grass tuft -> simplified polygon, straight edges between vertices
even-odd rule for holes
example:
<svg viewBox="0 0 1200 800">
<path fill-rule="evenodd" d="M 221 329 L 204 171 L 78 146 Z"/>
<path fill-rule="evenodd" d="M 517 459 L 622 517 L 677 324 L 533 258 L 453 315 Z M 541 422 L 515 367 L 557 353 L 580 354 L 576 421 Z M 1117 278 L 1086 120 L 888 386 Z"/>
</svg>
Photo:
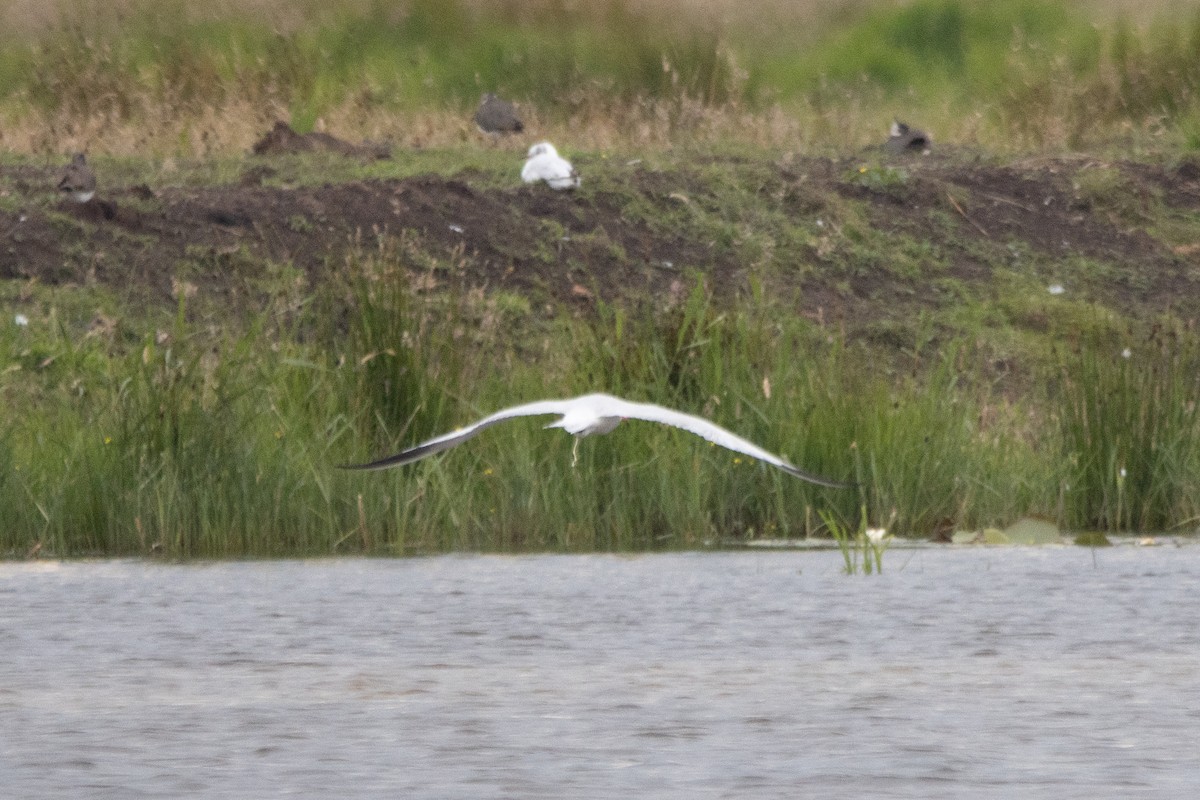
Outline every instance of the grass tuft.
<svg viewBox="0 0 1200 800">
<path fill-rule="evenodd" d="M 1063 358 L 1061 370 L 1061 431 L 1065 469 L 1062 488 L 1064 515 L 1070 526 L 1086 530 L 1119 531 L 1163 530 L 1182 520 L 1194 519 L 1200 511 L 1200 494 L 1197 490 L 1200 466 L 1200 423 L 1195 402 L 1200 393 L 1200 354 L 1195 337 L 1173 328 L 1157 326 L 1142 339 L 1123 345 L 1110 339 L 1095 337 L 1081 340 L 1076 350 Z"/>
</svg>

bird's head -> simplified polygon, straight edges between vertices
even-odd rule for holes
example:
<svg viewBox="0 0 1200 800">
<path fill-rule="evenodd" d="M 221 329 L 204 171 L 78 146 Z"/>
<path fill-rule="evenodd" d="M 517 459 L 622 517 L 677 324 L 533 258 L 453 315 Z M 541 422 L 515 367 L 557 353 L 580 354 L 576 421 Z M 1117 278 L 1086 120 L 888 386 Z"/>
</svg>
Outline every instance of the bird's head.
<svg viewBox="0 0 1200 800">
<path fill-rule="evenodd" d="M 546 155 L 557 156 L 557 152 L 554 146 L 548 142 L 539 142 L 530 147 L 527 157 L 532 158 L 539 155 Z"/>
</svg>

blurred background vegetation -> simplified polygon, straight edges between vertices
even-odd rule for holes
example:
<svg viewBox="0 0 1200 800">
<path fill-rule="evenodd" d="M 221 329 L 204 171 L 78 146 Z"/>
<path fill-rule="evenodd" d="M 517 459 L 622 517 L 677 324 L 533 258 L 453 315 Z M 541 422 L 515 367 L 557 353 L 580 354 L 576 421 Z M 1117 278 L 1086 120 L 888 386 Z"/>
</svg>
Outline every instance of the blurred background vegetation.
<svg viewBox="0 0 1200 800">
<path fill-rule="evenodd" d="M 520 102 L 535 130 L 570 130 L 578 147 L 649 146 L 733 137 L 755 144 L 836 148 L 876 141 L 893 115 L 935 131 L 939 139 L 995 149 L 1072 148 L 1102 145 L 1200 147 L 1200 7 L 1196 3 L 1022 0 L 825 1 L 646 0 L 490 2 L 486 0 L 333 0 L 186 3 L 181 0 L 61 0 L 49 3 L 9 2 L 0 12 L 0 145 L 21 152 L 63 152 L 65 140 L 115 154 L 155 151 L 195 155 L 244 147 L 273 119 L 286 118 L 301 132 L 318 125 L 346 135 L 387 138 L 401 145 L 454 143 L 471 135 L 466 119 L 483 91 L 497 91 Z"/>
</svg>

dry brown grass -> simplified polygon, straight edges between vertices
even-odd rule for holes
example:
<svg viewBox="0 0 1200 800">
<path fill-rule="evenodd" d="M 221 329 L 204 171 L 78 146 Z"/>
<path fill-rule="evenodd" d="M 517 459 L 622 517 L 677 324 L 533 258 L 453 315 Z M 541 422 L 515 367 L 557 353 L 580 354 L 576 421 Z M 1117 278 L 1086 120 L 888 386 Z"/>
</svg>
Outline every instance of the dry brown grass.
<svg viewBox="0 0 1200 800">
<path fill-rule="evenodd" d="M 859 92 L 815 105 L 811 99 L 795 97 L 751 110 L 735 102 L 712 106 L 691 98 L 619 100 L 598 86 L 583 87 L 552 110 L 523 105 L 528 133 L 519 143 L 543 137 L 567 144 L 574 151 L 640 151 L 683 145 L 724 143 L 807 152 L 848 152 L 882 141 L 893 116 L 907 117 L 911 98 Z M 120 86 L 120 103 L 73 104 L 47 111 L 12 95 L 0 104 L 0 149 L 27 154 L 60 155 L 78 150 L 120 156 L 200 157 L 245 152 L 277 119 L 290 119 L 288 98 L 268 86 L 220 86 L 216 98 L 178 98 Z M 921 119 L 912 120 L 933 133 L 936 142 L 978 146 L 995 151 L 1080 148 L 1098 141 L 1154 141 L 1165 130 L 1159 119 L 1113 123 L 1101 131 L 1079 99 L 1087 89 L 1064 72 L 1063 78 L 1012 87 L 1007 98 L 991 99 L 964 113 L 961 108 L 921 106 Z M 323 108 L 315 127 L 350 140 L 386 140 L 399 147 L 455 147 L 480 140 L 470 120 L 471 108 L 460 106 L 399 107 L 363 101 L 354 90 L 342 101 Z M 627 7 L 680 26 L 795 26 L 798 43 L 824 29 L 815 22 L 830 14 L 868 5 L 870 0 L 788 2 L 768 0 L 748 4 L 729 0 L 628 0 Z M 9 38 L 32 37 L 68 20 L 75 26 L 86 20 L 100 30 L 145 6 L 144 0 L 50 0 L 14 0 L 0 7 L 0 28 Z M 267 20 L 282 33 L 318 24 L 332 14 L 351 14 L 371 6 L 371 0 L 216 0 L 179 7 L 191 19 L 250 17 Z M 1184 4 L 1169 1 L 1098 0 L 1082 4 L 1098 21 L 1124 13 L 1140 20 Z M 102 86 L 109 78 L 99 60 L 82 78 Z M 461 0 L 467 9 L 478 11 L 499 5 L 491 0 Z M 516 13 L 534 15 L 543 4 L 533 3 Z M 590 5 L 567 2 L 568 8 L 589 14 Z"/>
<path fill-rule="evenodd" d="M 709 106 L 693 100 L 671 102 L 647 100 L 624 105 L 598 95 L 564 120 L 525 106 L 526 133 L 506 144 L 517 151 L 542 138 L 566 144 L 569 152 L 643 152 L 677 147 L 728 145 L 807 153 L 844 154 L 883 142 L 893 115 L 904 113 L 897 103 L 889 107 L 852 97 L 836 107 L 816 108 L 803 102 L 787 107 L 778 104 L 762 110 Z M 78 151 L 121 157 L 207 157 L 248 152 L 276 120 L 289 120 L 289 110 L 281 103 L 258 104 L 235 99 L 220 106 L 201 106 L 181 115 L 148 106 L 144 118 L 126 119 L 98 114 L 83 116 L 34 112 L 0 122 L 0 150 L 33 155 L 58 156 Z M 1019 113 L 1015 110 L 981 109 L 968 115 L 949 112 L 920 119 L 922 127 L 935 132 L 935 142 L 1002 152 L 1038 150 L 1060 151 L 1114 143 L 1150 146 L 1168 135 L 1161 122 L 1152 118 L 1140 126 L 1127 122 L 1103 128 L 1090 139 L 1084 122 L 1067 107 L 1068 89 L 1040 98 L 1037 113 Z M 317 119 L 315 128 L 351 141 L 385 141 L 400 148 L 448 148 L 488 143 L 475 129 L 469 108 L 368 109 L 349 101 L 332 108 Z"/>
<path fill-rule="evenodd" d="M 597 95 L 564 120 L 523 106 L 526 133 L 506 144 L 519 150 L 542 138 L 568 144 L 568 150 L 602 152 L 654 151 L 679 146 L 700 146 L 723 143 L 800 152 L 843 152 L 883 141 L 891 118 L 871 104 L 851 100 L 833 109 L 774 106 L 761 110 L 709 106 L 694 100 L 622 103 Z M 245 152 L 279 119 L 289 120 L 288 108 L 278 103 L 259 105 L 237 100 L 219 106 L 192 108 L 186 116 L 148 109 L 143 121 L 100 115 L 85 116 L 33 113 L 0 123 L 0 149 L 27 154 L 58 155 L 79 151 L 122 157 L 147 156 L 178 156 L 199 158 Z M 487 144 L 471 120 L 472 108 L 423 108 L 410 111 L 369 108 L 346 102 L 319 117 L 315 127 L 345 139 L 387 141 L 400 148 L 454 148 L 472 143 Z M 983 118 L 977 116 L 938 127 L 941 141 L 978 143 Z"/>
</svg>

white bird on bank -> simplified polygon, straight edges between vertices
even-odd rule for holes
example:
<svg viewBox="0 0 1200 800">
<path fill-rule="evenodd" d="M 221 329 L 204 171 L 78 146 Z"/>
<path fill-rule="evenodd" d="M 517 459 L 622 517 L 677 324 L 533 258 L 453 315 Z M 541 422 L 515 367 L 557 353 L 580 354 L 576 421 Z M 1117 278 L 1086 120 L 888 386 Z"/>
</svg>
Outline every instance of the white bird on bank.
<svg viewBox="0 0 1200 800">
<path fill-rule="evenodd" d="M 833 480 L 802 469 L 719 426 L 705 419 L 653 404 L 632 402 L 606 394 L 590 394 L 570 399 L 538 401 L 511 407 L 494 413 L 464 428 L 439 436 L 380 460 L 358 465 L 344 465 L 345 469 L 374 470 L 408 464 L 463 443 L 485 429 L 503 421 L 525 416 L 560 415 L 560 419 L 544 427 L 561 428 L 577 437 L 573 449 L 573 465 L 576 459 L 579 439 L 586 436 L 611 432 L 623 419 L 635 419 L 665 424 L 693 433 L 716 445 L 756 458 L 804 480 L 820 485 L 835 488 L 847 488 L 855 484 Z"/>
<path fill-rule="evenodd" d="M 580 184 L 580 178 L 576 173 L 570 162 L 560 156 L 552 144 L 548 142 L 540 142 L 530 147 L 521 174 L 522 180 L 526 183 L 546 182 L 550 187 L 559 190 L 577 188 Z"/>
</svg>

